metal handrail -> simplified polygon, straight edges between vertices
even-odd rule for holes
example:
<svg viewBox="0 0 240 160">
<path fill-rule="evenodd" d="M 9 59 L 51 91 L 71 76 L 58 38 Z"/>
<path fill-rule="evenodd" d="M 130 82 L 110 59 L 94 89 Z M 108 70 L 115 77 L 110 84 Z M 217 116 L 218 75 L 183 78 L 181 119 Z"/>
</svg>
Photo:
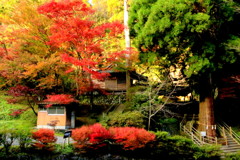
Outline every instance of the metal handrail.
<svg viewBox="0 0 240 160">
<path fill-rule="evenodd" d="M 188 135 L 195 143 L 199 145 L 208 144 L 218 144 L 218 139 L 217 137 L 203 136 L 201 134 L 201 132 L 200 132 L 193 127 L 193 122 L 196 118 L 196 115 L 194 115 L 190 118 L 192 119 L 190 123 L 190 126 L 187 128 L 185 124 L 186 124 L 187 115 L 185 114 L 183 119 L 180 123 L 180 127 L 181 131 L 182 131 Z"/>
<path fill-rule="evenodd" d="M 205 136 L 202 136 L 200 131 L 196 130 L 193 126 L 193 124 L 194 123 L 190 122 L 190 126 L 186 126 L 186 121 L 187 117 L 185 114 L 184 117 L 181 123 L 180 122 L 180 127 L 181 131 L 182 131 L 187 134 L 187 136 L 191 137 L 191 138 L 197 145 L 210 144 L 215 144 L 228 145 L 228 142 L 227 135 L 230 135 L 240 146 L 240 137 L 237 133 L 233 131 L 231 127 L 229 126 L 224 122 L 220 123 L 222 124 L 217 124 L 218 128 L 220 132 L 221 138 Z M 192 120 L 194 120 L 194 116 L 193 114 Z"/>
<path fill-rule="evenodd" d="M 192 141 L 196 144 L 198 145 L 202 145 L 206 143 L 202 141 L 200 136 L 202 135 L 198 134 L 195 133 L 197 133 L 195 127 L 194 129 L 193 124 L 191 121 L 190 124 L 189 129 L 187 128 L 185 124 L 186 124 L 187 120 L 187 114 L 184 114 L 184 116 L 181 122 L 180 123 L 180 130 L 186 134 L 187 134 L 187 136 L 191 137 Z M 192 121 L 195 119 L 195 115 L 194 115 L 191 117 Z"/>
<path fill-rule="evenodd" d="M 228 134 L 239 144 L 240 144 L 240 137 L 237 133 L 233 131 L 231 127 L 229 126 L 224 122 L 222 122 L 222 124 Z"/>
<path fill-rule="evenodd" d="M 217 144 L 218 142 L 217 141 L 217 137 L 203 136 L 201 134 L 201 132 L 200 132 L 193 127 L 192 126 L 192 130 L 194 134 L 198 136 L 201 140 L 202 141 L 205 143 L 210 144 Z"/>
<path fill-rule="evenodd" d="M 219 138 L 219 140 L 223 139 L 225 145 L 228 145 L 228 142 L 225 128 L 221 125 L 219 124 L 217 124 L 218 128 L 217 126 L 218 130 L 219 128 L 220 134 L 223 138 Z"/>
<path fill-rule="evenodd" d="M 184 126 L 180 129 L 189 136 L 194 142 L 195 143 L 198 145 L 211 144 L 218 144 L 218 138 L 216 137 L 205 136 L 203 137 L 200 132 L 193 127 L 190 128 L 192 129 L 189 129 L 185 126 Z"/>
<path fill-rule="evenodd" d="M 192 141 L 196 144 L 198 145 L 202 145 L 206 143 L 200 140 L 202 139 L 200 139 L 192 132 L 184 126 L 183 127 L 183 132 L 186 133 L 190 138 L 191 136 Z"/>
</svg>

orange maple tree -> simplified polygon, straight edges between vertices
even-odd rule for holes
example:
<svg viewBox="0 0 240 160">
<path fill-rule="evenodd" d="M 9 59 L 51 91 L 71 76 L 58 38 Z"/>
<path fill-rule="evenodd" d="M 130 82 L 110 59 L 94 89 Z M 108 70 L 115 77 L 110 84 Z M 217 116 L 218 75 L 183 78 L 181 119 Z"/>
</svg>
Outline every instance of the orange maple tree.
<svg viewBox="0 0 240 160">
<path fill-rule="evenodd" d="M 11 12 L 11 16 L 7 15 L 1 18 L 0 33 L 0 78 L 5 82 L 0 84 L 0 87 L 5 88 L 18 85 L 18 84 L 30 87 L 31 88 L 37 88 L 42 90 L 55 90 L 64 88 L 63 80 L 66 75 L 64 72 L 66 64 L 62 63 L 61 57 L 54 50 L 54 48 L 50 48 L 46 43 L 49 39 L 49 26 L 51 22 L 48 18 L 42 15 L 37 12 L 37 7 L 39 6 L 39 2 L 34 1 L 22 0 L 22 1 L 13 6 L 13 10 Z"/>
</svg>

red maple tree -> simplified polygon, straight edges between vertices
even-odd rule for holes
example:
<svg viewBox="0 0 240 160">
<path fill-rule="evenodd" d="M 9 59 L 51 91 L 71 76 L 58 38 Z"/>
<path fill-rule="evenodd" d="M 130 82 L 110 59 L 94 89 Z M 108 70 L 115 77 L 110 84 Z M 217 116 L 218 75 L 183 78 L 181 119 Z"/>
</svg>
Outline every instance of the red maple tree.
<svg viewBox="0 0 240 160">
<path fill-rule="evenodd" d="M 8 91 L 8 95 L 12 96 L 12 97 L 7 99 L 8 103 L 15 103 L 23 101 L 26 101 L 27 103 L 28 108 L 29 108 L 33 111 L 36 116 L 37 114 L 37 112 L 35 110 L 35 105 L 36 105 L 38 101 L 38 97 L 40 96 L 40 92 L 36 89 L 33 89 L 23 85 L 17 85 L 13 87 L 10 87 Z M 24 111 L 26 111 L 26 108 L 22 110 L 21 113 Z"/>
<path fill-rule="evenodd" d="M 124 57 L 124 51 L 121 56 L 118 54 L 122 52 L 116 52 L 108 51 L 104 49 L 107 44 L 112 42 L 108 42 L 108 37 L 116 36 L 122 33 L 124 28 L 122 23 L 116 22 L 100 24 L 96 22 L 91 20 L 91 16 L 94 12 L 92 8 L 88 5 L 80 0 L 62 0 L 57 2 L 53 1 L 43 5 L 38 8 L 39 13 L 43 14 L 50 18 L 53 22 L 53 23 L 50 29 L 51 33 L 50 39 L 48 43 L 51 47 L 56 48 L 61 55 L 63 61 L 69 64 L 69 70 L 66 72 L 70 73 L 69 78 L 72 78 L 75 82 L 76 91 L 76 95 L 93 90 L 95 87 L 91 79 L 103 79 L 110 75 L 106 72 L 98 72 L 100 71 L 107 70 L 115 61 L 119 61 L 120 57 Z"/>
</svg>

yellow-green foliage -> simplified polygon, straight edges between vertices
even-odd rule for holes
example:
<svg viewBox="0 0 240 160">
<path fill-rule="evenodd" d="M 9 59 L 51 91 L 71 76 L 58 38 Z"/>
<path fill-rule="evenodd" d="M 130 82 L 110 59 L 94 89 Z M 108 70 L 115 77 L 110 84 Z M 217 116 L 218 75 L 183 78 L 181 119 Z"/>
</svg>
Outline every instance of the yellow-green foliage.
<svg viewBox="0 0 240 160">
<path fill-rule="evenodd" d="M 30 122 L 31 126 L 35 126 L 36 122 L 36 118 L 37 118 L 31 109 L 29 109 L 25 111 L 18 117 L 14 117 L 9 114 L 11 114 L 13 110 L 22 109 L 28 108 L 27 107 L 27 105 L 21 104 L 8 104 L 7 100 L 6 99 L 10 98 L 9 96 L 5 95 L 5 92 L 0 92 L 0 123 L 1 123 L 13 120 L 17 122 L 12 123 L 14 124 L 21 121 L 20 125 L 23 121 L 24 124 L 26 122 L 28 125 Z"/>
<path fill-rule="evenodd" d="M 22 120 L 15 120 L 3 121 L 4 120 L 0 121 L 0 134 L 5 133 L 9 133 L 18 135 L 19 134 L 24 134 L 26 131 L 26 134 L 30 133 L 30 131 L 32 128 L 32 124 L 30 122 Z"/>
<path fill-rule="evenodd" d="M 130 111 L 128 112 L 121 113 L 117 112 L 113 112 L 109 114 L 110 115 L 104 117 L 101 122 L 103 125 L 107 126 L 124 127 L 126 126 L 131 127 L 135 127 L 144 128 L 144 117 L 142 113 L 138 111 Z"/>
<path fill-rule="evenodd" d="M 11 98 L 8 96 L 6 96 L 4 92 L 0 92 L 0 120 L 9 120 L 13 119 L 13 117 L 9 115 L 12 111 L 12 110 L 17 109 L 23 108 L 25 106 L 21 104 L 8 104 L 6 99 Z"/>
</svg>

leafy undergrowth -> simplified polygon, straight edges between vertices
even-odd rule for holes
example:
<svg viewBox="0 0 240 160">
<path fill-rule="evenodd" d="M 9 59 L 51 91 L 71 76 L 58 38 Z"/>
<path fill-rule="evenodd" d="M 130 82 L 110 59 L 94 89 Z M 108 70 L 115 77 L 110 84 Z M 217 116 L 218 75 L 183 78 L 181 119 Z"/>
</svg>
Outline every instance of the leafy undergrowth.
<svg viewBox="0 0 240 160">
<path fill-rule="evenodd" d="M 6 92 L 2 91 L 0 91 L 0 120 L 3 124 L 3 121 L 8 121 L 12 120 L 17 121 L 27 121 L 29 124 L 29 121 L 32 125 L 33 127 L 36 123 L 36 120 L 37 118 L 33 112 L 31 111 L 33 110 L 28 109 L 27 105 L 23 103 L 19 103 L 11 104 L 8 102 L 8 99 L 13 98 L 10 96 L 8 96 Z"/>
</svg>

